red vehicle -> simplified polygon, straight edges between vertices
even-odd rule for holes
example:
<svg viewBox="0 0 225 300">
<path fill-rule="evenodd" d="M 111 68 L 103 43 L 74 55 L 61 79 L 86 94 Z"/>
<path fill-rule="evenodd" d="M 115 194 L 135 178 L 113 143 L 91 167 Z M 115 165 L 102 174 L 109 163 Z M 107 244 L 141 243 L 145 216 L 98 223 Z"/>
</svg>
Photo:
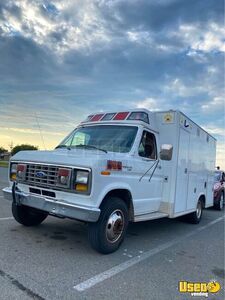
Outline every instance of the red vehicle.
<svg viewBox="0 0 225 300">
<path fill-rule="evenodd" d="M 214 179 L 214 207 L 219 210 L 222 210 L 224 206 L 225 202 L 225 174 L 224 172 L 220 170 L 216 170 L 215 172 Z"/>
</svg>

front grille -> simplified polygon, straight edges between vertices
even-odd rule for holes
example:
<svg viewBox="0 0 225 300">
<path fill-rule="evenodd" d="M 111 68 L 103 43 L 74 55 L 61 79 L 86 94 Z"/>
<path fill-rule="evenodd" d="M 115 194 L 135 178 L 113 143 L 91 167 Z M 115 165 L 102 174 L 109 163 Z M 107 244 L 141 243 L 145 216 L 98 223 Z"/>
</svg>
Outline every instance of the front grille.
<svg viewBox="0 0 225 300">
<path fill-rule="evenodd" d="M 60 165 L 59 166 L 55 165 L 41 164 L 33 162 L 13 162 L 10 164 L 17 164 L 21 165 L 23 171 L 17 170 L 17 177 L 16 181 L 19 183 L 31 186 L 32 190 L 29 191 L 32 193 L 40 194 L 38 190 L 34 187 L 56 190 L 62 190 L 68 192 L 89 195 L 91 191 L 91 170 L 87 168 L 79 168 Z M 80 191 L 76 191 L 75 186 L 73 187 L 72 183 L 75 182 L 76 175 L 79 170 L 84 170 L 89 172 L 88 187 L 88 191 L 86 192 Z M 68 180 L 67 184 L 63 184 L 60 180 L 60 176 L 64 176 L 61 171 L 66 170 L 64 169 L 68 170 Z M 55 193 L 49 194 L 47 190 L 41 190 L 41 195 L 52 197 L 56 197 Z M 43 172 L 44 174 L 39 175 Z"/>
<path fill-rule="evenodd" d="M 56 186 L 57 182 L 57 176 L 59 167 L 55 166 L 48 165 L 32 164 L 27 164 L 27 168 L 26 173 L 25 182 L 32 185 L 36 185 L 53 187 Z M 37 176 L 40 175 L 41 172 L 43 176 Z"/>
</svg>

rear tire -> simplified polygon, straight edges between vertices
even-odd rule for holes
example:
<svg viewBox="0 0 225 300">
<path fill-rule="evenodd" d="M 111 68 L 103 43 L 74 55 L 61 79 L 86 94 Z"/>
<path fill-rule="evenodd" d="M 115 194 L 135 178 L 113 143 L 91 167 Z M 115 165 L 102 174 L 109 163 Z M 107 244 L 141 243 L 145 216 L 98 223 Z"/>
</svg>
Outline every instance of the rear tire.
<svg viewBox="0 0 225 300">
<path fill-rule="evenodd" d="M 12 212 L 13 216 L 17 222 L 25 226 L 36 226 L 40 224 L 47 218 L 48 214 L 48 213 L 42 211 L 37 209 L 22 205 L 17 205 L 14 203 L 12 203 Z"/>
<path fill-rule="evenodd" d="M 222 209 L 223 211 L 224 205 L 224 199 L 225 201 L 224 196 L 224 192 L 222 192 L 219 200 L 215 205 L 215 207 L 216 209 L 221 211 Z"/>
<path fill-rule="evenodd" d="M 197 224 L 201 221 L 203 210 L 203 201 L 200 199 L 199 198 L 197 205 L 196 211 L 192 213 L 187 215 L 187 219 L 189 223 L 193 224 Z"/>
<path fill-rule="evenodd" d="M 124 201 L 119 198 L 115 197 L 109 197 L 106 201 L 101 208 L 101 213 L 98 221 L 94 223 L 89 223 L 88 233 L 88 237 L 92 247 L 97 251 L 103 254 L 108 254 L 113 252 L 117 250 L 123 241 L 125 236 L 128 225 L 128 210 L 127 206 Z"/>
</svg>

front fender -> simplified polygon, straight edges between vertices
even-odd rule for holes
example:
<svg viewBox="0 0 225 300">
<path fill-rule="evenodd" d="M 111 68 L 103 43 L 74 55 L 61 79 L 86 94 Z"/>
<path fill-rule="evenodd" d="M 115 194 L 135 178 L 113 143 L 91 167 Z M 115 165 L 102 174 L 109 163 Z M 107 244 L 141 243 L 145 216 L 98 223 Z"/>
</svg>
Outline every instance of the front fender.
<svg viewBox="0 0 225 300">
<path fill-rule="evenodd" d="M 97 206 L 98 207 L 100 207 L 101 204 L 106 195 L 110 192 L 114 190 L 120 189 L 124 189 L 129 191 L 132 196 L 131 188 L 128 184 L 119 182 L 114 182 L 114 183 L 107 185 L 101 192 L 98 199 Z"/>
</svg>

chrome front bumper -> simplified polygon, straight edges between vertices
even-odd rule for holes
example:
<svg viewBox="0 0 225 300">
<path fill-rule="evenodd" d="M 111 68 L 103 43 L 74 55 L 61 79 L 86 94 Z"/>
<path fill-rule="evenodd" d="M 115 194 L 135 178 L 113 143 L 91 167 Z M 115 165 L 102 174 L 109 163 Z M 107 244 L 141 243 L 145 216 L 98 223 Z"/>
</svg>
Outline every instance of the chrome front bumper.
<svg viewBox="0 0 225 300">
<path fill-rule="evenodd" d="M 42 196 L 38 196 L 22 192 L 23 191 L 16 191 L 16 195 L 18 199 L 20 204 L 28 206 L 42 210 L 47 212 L 52 215 L 60 217 L 64 217 L 89 222 L 95 222 L 98 220 L 100 213 L 100 209 L 96 208 L 88 207 L 84 206 L 76 205 L 66 202 L 60 200 L 56 200 L 51 198 L 47 198 Z M 3 194 L 5 199 L 13 201 L 12 189 L 7 187 L 3 189 Z"/>
</svg>

